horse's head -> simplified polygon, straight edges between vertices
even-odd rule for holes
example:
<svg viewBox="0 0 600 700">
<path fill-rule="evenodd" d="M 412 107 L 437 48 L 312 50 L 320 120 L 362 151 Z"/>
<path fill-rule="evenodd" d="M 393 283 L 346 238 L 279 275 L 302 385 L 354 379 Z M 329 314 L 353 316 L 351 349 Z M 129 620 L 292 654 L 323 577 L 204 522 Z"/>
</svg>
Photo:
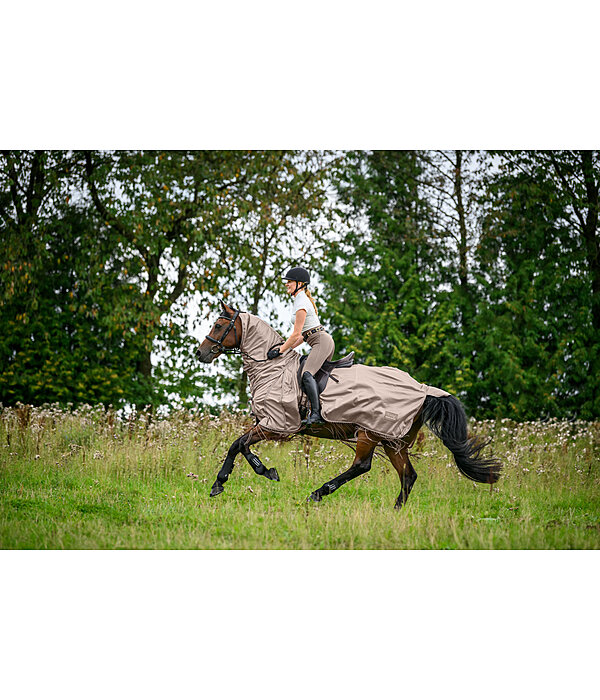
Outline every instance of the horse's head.
<svg viewBox="0 0 600 700">
<path fill-rule="evenodd" d="M 240 343 L 242 335 L 241 321 L 239 317 L 239 312 L 221 301 L 222 311 L 206 337 L 196 350 L 196 356 L 201 362 L 210 363 L 217 357 L 228 350 L 240 347 Z"/>
</svg>

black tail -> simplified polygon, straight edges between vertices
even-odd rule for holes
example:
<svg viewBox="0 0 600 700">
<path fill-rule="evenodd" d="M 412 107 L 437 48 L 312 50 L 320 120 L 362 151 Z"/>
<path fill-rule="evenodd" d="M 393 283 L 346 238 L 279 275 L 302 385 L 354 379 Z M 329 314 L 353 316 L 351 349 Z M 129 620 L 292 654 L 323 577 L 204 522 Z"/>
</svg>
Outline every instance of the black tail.
<svg viewBox="0 0 600 700">
<path fill-rule="evenodd" d="M 467 420 L 463 406 L 455 397 L 450 395 L 442 397 L 427 396 L 423 405 L 422 414 L 423 421 L 453 454 L 455 461 L 460 472 L 468 478 L 481 483 L 494 483 L 498 481 L 502 466 L 501 462 L 493 457 L 484 458 L 480 456 L 485 447 L 489 444 L 490 440 L 483 441 L 475 437 L 467 438 Z"/>
</svg>

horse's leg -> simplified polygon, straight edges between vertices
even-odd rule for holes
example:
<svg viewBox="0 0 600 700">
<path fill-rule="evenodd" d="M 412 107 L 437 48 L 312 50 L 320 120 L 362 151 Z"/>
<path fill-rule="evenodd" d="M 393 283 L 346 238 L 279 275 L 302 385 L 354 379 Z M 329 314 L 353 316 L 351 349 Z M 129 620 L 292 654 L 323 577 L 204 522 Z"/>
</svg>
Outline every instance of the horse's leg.
<svg viewBox="0 0 600 700">
<path fill-rule="evenodd" d="M 248 438 L 243 438 L 240 447 L 240 451 L 253 469 L 258 475 L 262 475 L 271 480 L 280 481 L 278 474 L 274 467 L 267 469 L 257 455 L 253 454 L 250 450 L 250 446 L 264 439 L 269 439 L 274 436 L 263 430 L 257 431 L 254 428 L 247 434 Z"/>
<path fill-rule="evenodd" d="M 271 435 L 267 431 L 259 430 L 255 427 L 233 442 L 228 452 L 223 464 L 211 489 L 210 496 L 214 496 L 218 495 L 224 491 L 224 484 L 228 479 L 233 469 L 236 456 L 241 452 L 257 474 L 262 474 L 268 478 L 273 480 L 280 481 L 277 472 L 274 468 L 267 470 L 257 456 L 250 452 L 249 447 L 263 439 L 270 439 Z"/>
<path fill-rule="evenodd" d="M 223 464 L 211 489 L 210 496 L 213 497 L 218 495 L 224 491 L 224 487 L 223 485 L 228 479 L 234 467 L 234 461 L 240 450 L 240 445 L 243 439 L 250 434 L 246 433 L 233 442 L 229 449 Z"/>
<path fill-rule="evenodd" d="M 362 430 L 358 432 L 355 458 L 351 467 L 346 471 L 324 484 L 318 489 L 311 493 L 307 500 L 317 501 L 321 501 L 322 497 L 330 494 L 344 484 L 349 481 L 369 471 L 371 467 L 372 456 L 379 440 L 369 438 L 366 431 Z"/>
<path fill-rule="evenodd" d="M 395 452 L 393 448 L 387 444 L 383 446 L 392 464 L 396 470 L 399 476 L 401 484 L 401 491 L 395 503 L 395 509 L 399 510 L 406 502 L 413 486 L 417 478 L 417 474 L 408 456 L 408 450 L 405 446 L 400 452 Z"/>
<path fill-rule="evenodd" d="M 403 440 L 403 446 L 399 452 L 395 451 L 393 447 L 389 444 L 384 443 L 384 449 L 399 476 L 401 484 L 401 491 L 395 503 L 395 509 L 399 510 L 406 502 L 413 486 L 417 478 L 417 474 L 409 458 L 408 449 L 413 445 L 422 426 L 421 414 L 419 413 L 409 431 Z"/>
</svg>

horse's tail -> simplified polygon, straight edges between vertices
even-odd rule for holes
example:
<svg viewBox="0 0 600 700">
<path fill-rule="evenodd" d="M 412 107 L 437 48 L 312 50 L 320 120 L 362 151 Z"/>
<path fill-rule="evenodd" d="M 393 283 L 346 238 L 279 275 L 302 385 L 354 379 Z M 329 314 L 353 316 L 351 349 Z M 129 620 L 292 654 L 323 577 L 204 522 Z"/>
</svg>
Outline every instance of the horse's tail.
<svg viewBox="0 0 600 700">
<path fill-rule="evenodd" d="M 449 395 L 441 397 L 427 396 L 423 405 L 421 416 L 424 422 L 452 453 L 459 471 L 468 478 L 481 483 L 494 483 L 498 481 L 502 467 L 501 462 L 494 457 L 482 457 L 481 453 L 489 443 L 490 439 L 484 441 L 476 437 L 467 437 L 467 421 L 464 409 L 460 401 L 453 396 Z"/>
</svg>

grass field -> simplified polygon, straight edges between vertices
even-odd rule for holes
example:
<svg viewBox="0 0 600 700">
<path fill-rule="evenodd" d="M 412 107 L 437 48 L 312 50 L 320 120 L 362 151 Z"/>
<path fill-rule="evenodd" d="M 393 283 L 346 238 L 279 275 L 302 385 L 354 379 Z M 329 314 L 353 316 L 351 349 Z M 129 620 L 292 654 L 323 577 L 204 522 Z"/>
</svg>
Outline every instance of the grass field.
<svg viewBox="0 0 600 700">
<path fill-rule="evenodd" d="M 214 418 L 181 413 L 153 422 L 145 414 L 121 421 L 112 412 L 89 407 L 70 412 L 54 407 L 35 409 L 21 407 L 0 412 L 0 547 L 4 549 L 83 549 L 200 548 L 223 549 L 591 549 L 600 547 L 600 423 L 571 422 L 515 423 L 505 420 L 470 423 L 472 432 L 493 437 L 493 449 L 505 464 L 503 477 L 493 488 L 473 483 L 460 475 L 444 445 L 426 430 L 413 461 L 419 476 L 407 505 L 399 513 L 392 508 L 400 489 L 398 477 L 386 458 L 375 458 L 370 473 L 347 484 L 320 503 L 306 503 L 307 494 L 349 466 L 353 454 L 348 447 L 331 441 L 298 439 L 287 442 L 257 444 L 253 450 L 268 467 L 276 466 L 282 481 L 277 483 L 256 475 L 240 455 L 223 494 L 211 499 L 208 493 L 231 442 L 250 426 L 246 419 L 227 414 Z"/>
</svg>

